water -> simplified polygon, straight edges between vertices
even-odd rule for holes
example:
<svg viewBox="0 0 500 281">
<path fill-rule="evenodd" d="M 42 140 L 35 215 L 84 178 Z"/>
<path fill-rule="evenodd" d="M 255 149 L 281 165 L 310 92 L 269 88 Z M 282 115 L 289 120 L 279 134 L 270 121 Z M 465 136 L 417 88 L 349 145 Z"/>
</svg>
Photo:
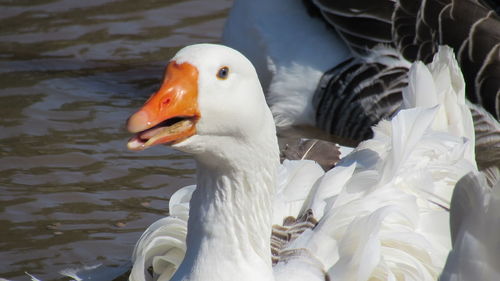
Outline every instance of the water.
<svg viewBox="0 0 500 281">
<path fill-rule="evenodd" d="M 166 62 L 180 47 L 197 42 L 218 42 L 231 0 L 189 0 L 185 1 L 151 0 L 144 1 L 128 0 L 0 0 L 0 277 L 15 280 L 30 280 L 25 271 L 43 280 L 68 280 L 57 273 L 63 269 L 102 264 L 108 267 L 123 265 L 128 261 L 135 243 L 144 229 L 150 224 L 167 213 L 168 198 L 178 188 L 194 182 L 194 164 L 189 156 L 164 147 L 157 147 L 138 153 L 126 151 L 126 141 L 130 136 L 124 129 L 124 122 L 158 86 Z"/>
</svg>

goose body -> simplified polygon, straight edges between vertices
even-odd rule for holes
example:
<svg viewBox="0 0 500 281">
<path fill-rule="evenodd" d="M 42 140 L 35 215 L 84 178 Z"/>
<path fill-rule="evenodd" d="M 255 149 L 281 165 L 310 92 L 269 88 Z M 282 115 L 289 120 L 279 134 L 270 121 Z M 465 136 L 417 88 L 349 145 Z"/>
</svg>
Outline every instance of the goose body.
<svg viewBox="0 0 500 281">
<path fill-rule="evenodd" d="M 411 67 L 410 85 L 404 92 L 404 108 L 391 120 L 381 121 L 374 129 L 374 137 L 362 143 L 327 173 L 313 161 L 303 160 L 279 162 L 278 148 L 273 117 L 267 105 L 254 68 L 246 58 L 233 49 L 219 45 L 201 44 L 184 48 L 170 61 L 162 86 L 128 122 L 128 130 L 136 134 L 128 143 L 130 149 L 141 150 L 155 144 L 165 144 L 193 155 L 197 165 L 197 185 L 182 188 L 174 194 L 169 204 L 170 215 L 152 224 L 138 241 L 133 255 L 134 265 L 129 280 L 326 280 L 330 277 L 336 280 L 436 280 L 443 268 L 451 245 L 448 208 L 455 183 L 465 174 L 475 170 L 472 119 L 464 98 L 465 85 L 450 48 L 442 48 L 430 66 L 418 63 Z"/>
<path fill-rule="evenodd" d="M 419 60 L 429 63 L 440 45 L 449 45 L 453 48 L 466 79 L 466 95 L 471 101 L 484 107 L 498 120 L 500 112 L 500 20 L 498 4 L 487 5 L 485 1 L 469 0 L 430 0 L 426 1 L 386 0 L 369 1 L 365 0 L 346 1 L 316 0 L 294 1 L 258 1 L 236 0 L 227 20 L 223 36 L 223 42 L 249 56 L 250 60 L 261 66 L 257 68 L 260 78 L 270 82 L 267 92 L 269 103 L 280 127 L 301 124 L 312 124 L 337 136 L 358 142 L 372 137 L 371 127 L 381 119 L 391 117 L 401 107 L 402 91 L 408 81 L 408 71 L 412 62 Z M 290 75 L 298 67 L 305 69 L 317 69 L 324 76 Z M 322 67 L 317 68 L 317 59 L 321 60 Z"/>
<path fill-rule="evenodd" d="M 282 127 L 298 124 L 314 125 L 314 109 L 311 101 L 317 85 L 324 72 L 346 59 L 349 55 L 349 49 L 336 32 L 331 30 L 319 19 L 313 19 L 308 15 L 300 1 L 279 0 L 275 1 L 255 0 L 257 1 L 235 1 L 229 15 L 224 29 L 222 42 L 227 45 L 241 52 L 250 59 L 255 66 L 266 94 L 268 103 L 274 115 L 277 126 Z M 320 56 L 311 56 L 311 50 Z"/>
</svg>

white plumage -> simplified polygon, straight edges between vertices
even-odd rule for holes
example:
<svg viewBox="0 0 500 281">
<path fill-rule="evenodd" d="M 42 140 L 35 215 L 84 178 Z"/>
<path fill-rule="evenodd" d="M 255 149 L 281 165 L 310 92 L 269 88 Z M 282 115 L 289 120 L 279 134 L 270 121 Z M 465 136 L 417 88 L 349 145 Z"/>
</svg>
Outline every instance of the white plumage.
<svg viewBox="0 0 500 281">
<path fill-rule="evenodd" d="M 474 134 L 471 117 L 464 100 L 463 80 L 450 48 L 441 48 L 433 63 L 428 66 L 416 62 L 411 69 L 410 85 L 405 91 L 405 107 L 390 121 L 381 121 L 374 129 L 374 137 L 362 143 L 350 154 L 342 159 L 336 167 L 325 173 L 314 161 L 304 160 L 278 162 L 278 150 L 272 117 L 263 99 L 262 90 L 251 83 L 258 83 L 250 63 L 235 51 L 223 46 L 202 44 L 188 47 L 180 51 L 172 60 L 190 63 L 199 70 L 198 84 L 200 116 L 194 135 L 172 146 L 193 154 L 198 164 L 197 187 L 185 187 L 175 193 L 169 204 L 170 216 L 157 221 L 148 228 L 136 245 L 131 280 L 325 280 L 326 275 L 335 280 L 436 280 L 442 271 L 451 245 L 448 208 L 455 183 L 465 174 L 476 169 L 473 151 Z M 271 266 L 271 233 L 291 215 L 299 220 L 312 213 L 318 224 L 290 234 L 294 237 L 280 251 L 279 263 Z M 213 80 L 219 66 L 228 66 L 231 71 L 227 80 Z M 221 121 L 218 116 L 231 117 Z M 147 271 L 151 266 L 153 275 Z"/>
</svg>

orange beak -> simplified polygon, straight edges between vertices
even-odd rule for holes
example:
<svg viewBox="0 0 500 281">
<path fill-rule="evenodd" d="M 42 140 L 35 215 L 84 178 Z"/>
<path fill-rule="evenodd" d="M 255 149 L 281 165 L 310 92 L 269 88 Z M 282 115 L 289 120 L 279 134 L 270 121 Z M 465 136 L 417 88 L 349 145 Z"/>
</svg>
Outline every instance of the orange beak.
<svg viewBox="0 0 500 281">
<path fill-rule="evenodd" d="M 129 132 L 137 134 L 130 139 L 127 146 L 131 150 L 142 150 L 157 144 L 166 144 L 170 145 L 180 142 L 196 133 L 195 125 L 200 116 L 198 105 L 198 71 L 194 66 L 188 63 L 177 64 L 174 60 L 168 64 L 166 73 L 160 89 L 149 98 L 141 109 L 131 116 L 127 122 L 127 128 Z"/>
</svg>

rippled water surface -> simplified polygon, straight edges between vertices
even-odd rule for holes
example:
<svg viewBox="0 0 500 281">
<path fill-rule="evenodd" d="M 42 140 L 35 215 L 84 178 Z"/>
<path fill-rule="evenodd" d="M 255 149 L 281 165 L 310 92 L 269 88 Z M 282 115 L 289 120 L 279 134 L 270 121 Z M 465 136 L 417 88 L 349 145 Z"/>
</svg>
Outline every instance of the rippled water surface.
<svg viewBox="0 0 500 281">
<path fill-rule="evenodd" d="M 182 46 L 198 42 L 218 42 L 231 0 L 204 1 L 134 0 L 0 0 L 0 277 L 12 280 L 30 280 L 25 271 L 43 280 L 66 280 L 57 273 L 63 269 L 102 264 L 108 268 L 126 264 L 136 241 L 147 226 L 167 213 L 168 198 L 177 188 L 194 182 L 194 164 L 189 156 L 164 147 L 156 147 L 140 153 L 126 151 L 126 142 L 129 135 L 124 129 L 124 122 L 158 86 L 166 61 Z"/>
</svg>

